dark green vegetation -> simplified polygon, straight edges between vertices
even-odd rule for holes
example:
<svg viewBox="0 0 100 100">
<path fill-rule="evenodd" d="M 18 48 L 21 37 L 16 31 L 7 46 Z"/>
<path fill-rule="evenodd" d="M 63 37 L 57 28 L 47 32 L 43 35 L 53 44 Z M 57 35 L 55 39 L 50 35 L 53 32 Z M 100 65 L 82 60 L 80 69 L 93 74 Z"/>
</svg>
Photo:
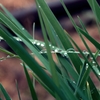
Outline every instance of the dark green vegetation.
<svg viewBox="0 0 100 100">
<path fill-rule="evenodd" d="M 14 50 L 15 54 L 8 51 L 0 47 L 0 50 L 8 54 L 10 58 L 12 57 L 16 57 L 20 59 L 22 61 L 22 65 L 24 69 L 30 90 L 33 100 L 38 100 L 33 84 L 30 79 L 29 75 L 27 71 L 27 68 L 32 71 L 34 78 L 35 79 L 57 100 L 100 100 L 100 96 L 99 92 L 92 81 L 89 75 L 92 70 L 93 72 L 99 81 L 100 81 L 100 67 L 97 61 L 97 57 L 99 56 L 100 48 L 100 43 L 98 42 L 90 36 L 80 18 L 78 18 L 82 27 L 78 27 L 75 23 L 72 17 L 64 4 L 63 0 L 60 0 L 62 5 L 73 25 L 80 37 L 87 49 L 87 52 L 83 52 L 77 45 L 67 32 L 64 30 L 55 17 L 48 6 L 44 1 L 45 0 L 36 0 L 36 3 L 42 31 L 44 38 L 44 42 L 34 40 L 32 36 L 27 32 L 5 8 L 1 5 L 0 5 L 3 11 L 0 12 L 0 38 L 5 40 L 8 45 Z M 96 17 L 96 22 L 99 30 L 100 16 L 100 7 L 95 0 L 87 0 L 87 2 L 91 7 Z M 94 53 L 93 54 L 84 39 L 85 36 L 96 48 L 96 52 Z M 11 100 L 11 99 L 1 84 L 0 83 L 0 88 L 2 93 L 6 99 L 7 100 Z M 30 49 L 32 53 L 30 54 L 26 51 L 20 43 L 19 41 L 21 41 Z M 10 32 L 7 31 L 4 26 L 8 27 L 17 37 L 17 38 L 12 36 Z M 56 56 L 56 64 L 53 60 L 52 56 L 52 52 L 54 52 Z M 35 56 L 41 61 L 42 65 L 39 65 L 35 59 Z M 47 37 L 47 33 L 48 35 L 51 41 L 48 41 Z M 77 49 L 79 51 L 77 51 L 73 48 L 73 44 Z M 45 71 L 45 70 L 49 72 L 49 76 Z M 1 60 L 6 59 L 8 58 L 1 58 Z M 19 93 L 19 100 L 21 100 L 20 95 Z M 46 47 L 46 51 L 42 48 Z M 81 57 L 78 55 L 79 53 Z"/>
</svg>

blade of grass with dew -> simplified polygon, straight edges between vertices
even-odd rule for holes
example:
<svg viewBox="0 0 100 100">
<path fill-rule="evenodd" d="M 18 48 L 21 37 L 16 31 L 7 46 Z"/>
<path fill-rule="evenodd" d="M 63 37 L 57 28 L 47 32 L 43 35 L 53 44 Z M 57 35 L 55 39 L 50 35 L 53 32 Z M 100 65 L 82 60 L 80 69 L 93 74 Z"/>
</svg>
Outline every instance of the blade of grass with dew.
<svg viewBox="0 0 100 100">
<path fill-rule="evenodd" d="M 67 59 L 62 57 L 62 56 L 57 57 L 59 58 L 62 65 L 64 66 L 65 70 L 69 71 L 68 72 L 74 80 L 76 83 L 77 81 L 79 76 L 77 72 L 72 68 L 73 66 L 66 60 Z"/>
<path fill-rule="evenodd" d="M 95 55 L 92 54 L 91 50 L 89 48 L 82 35 L 82 34 L 79 33 L 79 35 L 82 41 L 82 40 L 89 53 L 89 54 L 93 58 L 93 61 L 91 61 L 91 65 L 93 61 L 96 63 L 97 67 L 99 67 L 99 64 L 97 63 L 96 58 L 94 57 Z M 87 77 L 89 76 L 90 73 L 90 71 L 86 71 L 86 73 L 85 74 L 87 74 L 84 76 L 85 79 L 87 79 Z M 84 83 L 84 80 L 81 82 Z M 90 70 L 90 68 L 87 69 Z M 95 73 L 96 74 L 96 73 Z M 97 75 L 96 76 L 97 76 Z"/>
<path fill-rule="evenodd" d="M 17 91 L 19 100 L 21 100 L 20 92 L 18 86 L 17 80 L 15 80 Z"/>
<path fill-rule="evenodd" d="M 94 56 L 86 43 L 83 37 L 82 37 L 82 34 L 80 34 L 80 36 L 89 53 L 89 54 L 94 59 L 91 61 L 92 66 L 94 66 L 94 64 L 92 62 L 95 62 L 96 66 L 95 67 L 99 67 L 99 64 L 97 62 L 95 57 L 95 55 Z M 90 71 L 87 71 L 85 73 L 86 74 L 83 79 L 86 79 L 87 80 L 90 73 Z M 98 74 L 95 72 L 95 75 L 98 76 Z M 84 80 L 81 82 L 84 83 Z M 87 69 L 90 70 L 90 68 Z M 92 70 L 94 70 L 92 69 Z M 94 71 L 93 71 L 94 72 Z"/>
<path fill-rule="evenodd" d="M 7 25 L 40 60 L 45 66 L 48 69 L 48 71 L 50 71 L 50 67 L 47 60 L 46 59 L 44 59 L 44 57 L 42 55 L 39 54 L 39 52 L 35 48 L 31 41 L 29 40 L 30 39 L 23 35 L 23 33 L 6 16 L 4 16 L 4 14 L 1 13 L 0 11 L 0 17 L 2 18 L 0 19 L 2 21 L 5 23 L 5 25 Z M 2 19 L 2 20 L 1 19 Z M 8 24 L 9 23 L 9 24 Z M 7 31 L 6 32 L 7 32 Z"/>
<path fill-rule="evenodd" d="M 47 29 L 47 32 L 50 39 L 51 44 L 55 46 L 58 46 L 59 48 L 63 48 L 63 47 L 60 40 L 59 39 L 59 38 L 56 33 L 53 27 L 50 23 L 50 22 L 45 14 L 41 8 L 41 14 L 42 12 L 43 19 L 46 19 L 44 21 L 46 29 Z"/>
<path fill-rule="evenodd" d="M 50 9 L 47 5 L 44 0 L 36 0 L 37 6 L 41 7 L 48 19 L 55 30 L 58 36 L 61 41 L 61 42 L 63 45 L 65 49 L 66 50 L 70 48 L 73 48 L 72 45 L 68 39 L 65 33 L 65 32 L 55 17 Z M 71 56 L 69 55 L 75 67 L 76 65 L 76 67 L 82 65 L 82 63 L 78 56 L 76 55 L 78 54 L 73 54 L 73 56 Z M 79 69 L 78 67 L 77 70 Z"/>
<path fill-rule="evenodd" d="M 73 99 L 76 100 L 76 99 L 74 95 L 69 97 L 71 98 L 75 98 Z M 68 91 L 70 92 L 67 92 L 71 95 L 71 91 L 69 89 Z M 43 26 L 42 24 L 41 26 Z M 41 22 L 41 19 L 40 20 Z M 43 29 L 43 28 L 42 27 L 42 29 Z M 63 82 L 63 81 L 62 80 L 62 82 Z M 72 99 L 70 99 L 70 100 L 71 100 Z"/>
<path fill-rule="evenodd" d="M 92 66 L 88 61 L 84 54 L 82 52 L 77 45 L 69 35 L 67 33 L 67 35 L 71 40 L 76 47 L 84 58 L 85 60 L 89 65 L 97 77 L 99 81 L 100 80 L 99 76 L 97 74 L 94 70 Z M 91 37 L 87 34 L 85 35 L 89 36 L 90 39 L 92 39 L 92 37 Z M 99 44 L 98 41 L 97 43 Z M 83 30 L 83 32 L 84 32 L 84 31 Z M 94 40 L 95 39 L 93 39 L 93 40 Z M 95 42 L 96 42 L 96 41 L 95 40 Z"/>
<path fill-rule="evenodd" d="M 92 97 L 90 87 L 88 81 L 86 84 L 87 92 L 87 94 L 88 100 L 93 100 Z"/>
<path fill-rule="evenodd" d="M 8 36 L 3 30 L 0 30 L 1 35 L 11 47 L 16 53 L 17 54 L 19 55 L 24 62 L 26 62 L 26 64 L 30 67 L 32 71 L 36 73 L 39 78 L 49 87 L 52 91 L 57 92 L 57 93 L 62 100 L 65 100 L 66 98 L 60 89 L 57 88 L 57 87 L 49 76 L 43 71 L 41 67 L 29 54 L 15 39 L 11 36 L 9 38 L 9 34 Z M 33 66 L 35 67 L 32 67 Z"/>
<path fill-rule="evenodd" d="M 67 97 L 68 100 L 74 100 L 79 99 L 79 98 L 75 96 L 69 85 L 70 84 L 68 84 L 64 82 L 62 82 L 63 80 L 61 76 L 59 76 L 60 80 L 61 80 L 60 83 L 61 83 L 61 87 L 63 91 Z M 78 92 L 82 98 L 83 100 L 87 100 L 87 99 L 82 92 L 83 91 L 78 91 Z M 75 88 L 75 87 L 74 86 L 74 88 Z"/>
<path fill-rule="evenodd" d="M 41 8 L 41 13 L 46 29 L 47 33 L 49 34 L 51 41 L 51 43 L 55 44 L 56 45 L 56 41 L 52 41 L 55 40 L 52 34 L 50 33 L 51 32 L 49 28 L 51 27 L 51 25 L 50 22 L 47 20 L 47 18 Z M 47 41 L 47 37 L 45 36 L 46 39 L 45 40 L 46 40 L 45 43 L 49 42 Z M 57 60 L 57 62 L 60 64 L 56 55 L 56 58 L 57 58 L 56 60 Z M 53 67 L 53 71 L 56 72 L 56 70 L 54 69 L 54 67 L 52 66 Z M 60 70 L 61 70 L 62 74 L 64 73 L 62 72 L 62 68 L 60 67 L 61 69 Z M 41 24 L 43 28 L 43 25 L 41 21 Z M 49 47 L 49 44 L 46 45 Z M 42 20 L 40 16 L 40 19 Z M 51 53 L 51 51 L 49 51 Z M 63 77 L 65 77 L 64 75 Z M 57 83 L 59 83 L 58 81 Z M 43 34 L 46 35 L 46 34 Z M 57 35 L 55 34 L 55 35 Z M 45 32 L 44 33 L 45 33 Z M 51 35 L 50 35 L 51 34 Z M 59 40 L 58 41 L 59 41 Z M 52 58 L 51 58 L 52 59 Z M 52 62 L 51 62 L 52 63 Z"/>
<path fill-rule="evenodd" d="M 82 35 L 84 35 L 94 46 L 100 50 L 100 44 L 94 39 L 89 35 L 80 28 L 78 26 L 78 28 Z M 100 71 L 100 67 L 97 66 L 99 71 Z M 99 74 L 99 73 L 98 72 L 98 74 Z"/>
<path fill-rule="evenodd" d="M 71 40 L 72 42 L 76 47 L 85 60 L 92 69 L 92 66 L 89 62 L 88 60 L 80 49 L 71 37 L 67 34 L 67 35 Z M 85 81 L 84 83 L 86 83 Z M 82 78 L 81 77 L 81 79 L 82 79 Z"/>
<path fill-rule="evenodd" d="M 59 82 L 56 69 L 54 62 L 52 57 L 51 52 L 48 41 L 45 28 L 44 29 L 45 25 L 44 27 L 43 22 L 45 19 L 42 20 L 43 17 L 44 19 L 42 12 L 38 11 L 41 13 L 39 13 L 40 21 L 42 29 L 43 36 L 44 38 L 47 51 L 48 58 L 50 66 L 52 78 L 55 83 L 57 86 L 58 88 L 59 86 Z M 59 97 L 59 96 L 55 91 L 55 96 L 57 100 L 61 100 Z M 40 10 L 41 10 L 41 9 L 40 8 Z M 41 19 L 41 17 L 42 17 L 42 18 Z"/>
<path fill-rule="evenodd" d="M 23 31 L 24 35 L 31 39 L 32 39 L 32 37 L 27 31 L 26 29 L 25 31 L 25 29 L 15 18 L 2 4 L 0 4 L 0 6 L 6 14 L 14 24 L 16 24 L 17 27 L 21 30 Z M 22 30 L 22 29 L 23 29 L 24 30 Z"/>
<path fill-rule="evenodd" d="M 7 50 L 0 46 L 0 51 L 5 53 L 11 56 L 14 56 L 15 54 Z"/>
<path fill-rule="evenodd" d="M 34 88 L 31 80 L 27 70 L 24 63 L 23 64 L 24 70 L 27 80 L 28 84 L 31 94 L 32 99 L 34 100 L 38 100 L 37 95 Z"/>
<path fill-rule="evenodd" d="M 11 100 L 10 96 L 8 94 L 2 85 L 3 84 L 0 84 L 0 88 L 6 100 Z"/>
<path fill-rule="evenodd" d="M 63 1 L 64 0 L 60 0 L 65 10 L 71 21 L 78 34 L 81 35 L 78 33 L 80 33 L 78 28 L 77 27 L 77 26 L 74 21 L 68 10 L 65 5 Z M 94 70 L 94 72 L 95 72 L 95 71 Z M 96 73 L 96 75 L 97 75 L 97 74 Z"/>
<path fill-rule="evenodd" d="M 90 78 L 89 79 L 89 84 L 92 91 L 93 88 L 93 93 L 92 94 L 93 100 L 95 100 L 97 97 L 97 100 L 99 100 L 100 96 L 98 92 Z M 69 35 L 68 36 L 76 46 L 78 48 L 76 44 L 74 42 Z M 88 63 L 90 67 L 92 65 Z M 82 55 L 85 56 L 82 54 L 80 50 L 79 50 Z M 86 58 L 85 61 L 87 61 L 88 62 Z M 98 97 L 96 95 L 97 93 Z M 84 58 L 85 58 L 86 57 L 84 57 Z"/>
</svg>

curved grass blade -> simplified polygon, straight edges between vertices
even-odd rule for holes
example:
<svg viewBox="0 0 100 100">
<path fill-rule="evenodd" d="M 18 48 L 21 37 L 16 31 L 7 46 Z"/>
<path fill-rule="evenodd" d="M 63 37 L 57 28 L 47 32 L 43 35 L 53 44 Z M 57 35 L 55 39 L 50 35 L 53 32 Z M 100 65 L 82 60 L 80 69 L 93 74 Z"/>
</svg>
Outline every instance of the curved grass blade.
<svg viewBox="0 0 100 100">
<path fill-rule="evenodd" d="M 0 88 L 6 100 L 11 100 L 10 96 L 8 94 L 2 85 L 3 84 L 0 84 Z"/>
<path fill-rule="evenodd" d="M 20 92 L 18 86 L 17 80 L 15 80 L 16 84 L 16 86 L 18 94 L 19 100 L 21 100 Z"/>
</svg>

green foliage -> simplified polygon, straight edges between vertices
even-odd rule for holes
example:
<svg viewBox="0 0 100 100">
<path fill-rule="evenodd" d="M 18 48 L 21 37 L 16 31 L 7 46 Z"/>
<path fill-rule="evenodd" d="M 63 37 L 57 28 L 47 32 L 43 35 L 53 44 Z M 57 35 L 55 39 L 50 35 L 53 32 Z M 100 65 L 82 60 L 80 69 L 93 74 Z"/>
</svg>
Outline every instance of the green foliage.
<svg viewBox="0 0 100 100">
<path fill-rule="evenodd" d="M 42 31 L 44 38 L 44 42 L 33 39 L 32 37 L 19 23 L 7 10 L 4 6 L 0 5 L 3 11 L 0 12 L 0 38 L 1 40 L 5 40 L 8 45 L 14 50 L 15 54 L 8 51 L 1 47 L 0 46 L 0 51 L 2 51 L 9 55 L 9 57 L 2 58 L 0 59 L 1 61 L 9 58 L 16 57 L 20 59 L 22 61 L 23 65 L 22 65 L 24 69 L 29 87 L 32 97 L 32 99 L 37 100 L 38 100 L 34 87 L 30 79 L 27 69 L 31 70 L 33 76 L 55 99 L 60 100 L 100 100 L 100 96 L 99 92 L 89 76 L 91 71 L 93 71 L 98 80 L 100 81 L 100 67 L 96 59 L 97 59 L 100 50 L 100 46 L 99 42 L 98 42 L 90 36 L 83 24 L 80 18 L 79 19 L 82 28 L 78 27 L 75 23 L 73 19 L 63 1 L 64 0 L 60 0 L 62 5 L 64 8 L 68 16 L 85 46 L 87 48 L 87 52 L 83 52 L 74 41 L 70 36 L 62 27 L 44 0 L 36 0 L 36 4 L 39 17 Z M 97 25 L 99 22 L 99 16 L 100 8 L 96 1 L 94 0 L 88 0 L 88 2 L 93 10 L 97 19 Z M 85 36 L 97 49 L 96 53 L 92 53 L 90 49 L 83 36 Z M 0 89 L 4 96 L 7 100 L 10 100 L 10 98 L 5 90 L 1 84 L 0 85 Z M 19 43 L 22 42 L 30 49 L 31 53 L 31 54 L 26 51 L 24 47 Z M 11 30 L 18 37 L 13 37 L 12 34 L 3 26 L 5 26 Z M 42 64 L 43 65 L 39 65 L 37 61 L 35 60 L 35 56 L 39 59 Z M 56 57 L 56 62 L 53 60 L 52 53 L 54 53 Z M 79 51 L 75 51 L 73 44 L 77 49 Z M 17 87 L 19 98 L 20 96 L 19 90 Z M 49 35 L 50 41 L 47 38 L 47 34 Z M 49 75 L 45 72 L 47 71 L 50 75 Z M 45 46 L 46 50 L 43 50 Z"/>
</svg>

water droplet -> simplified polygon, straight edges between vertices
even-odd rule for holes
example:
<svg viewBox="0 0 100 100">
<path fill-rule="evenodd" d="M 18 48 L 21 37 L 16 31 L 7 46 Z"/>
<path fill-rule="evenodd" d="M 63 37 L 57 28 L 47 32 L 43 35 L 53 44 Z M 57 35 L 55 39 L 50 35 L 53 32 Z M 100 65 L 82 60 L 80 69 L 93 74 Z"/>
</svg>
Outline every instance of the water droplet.
<svg viewBox="0 0 100 100">
<path fill-rule="evenodd" d="M 53 50 L 56 52 L 54 53 L 58 53 L 58 49 Z"/>
<path fill-rule="evenodd" d="M 31 43 L 36 44 L 37 41 L 36 40 Z"/>
<path fill-rule="evenodd" d="M 88 67 L 88 63 L 86 63 L 86 70 L 87 70 L 89 66 Z"/>
<path fill-rule="evenodd" d="M 77 84 L 75 83 L 77 82 L 73 81 L 74 84 Z"/>
<path fill-rule="evenodd" d="M 39 46 L 40 44 L 38 41 L 37 45 Z"/>
<path fill-rule="evenodd" d="M 46 46 L 44 45 L 46 44 L 41 44 L 42 47 Z"/>
<path fill-rule="evenodd" d="M 48 45 L 51 46 L 51 44 Z"/>
<path fill-rule="evenodd" d="M 21 41 L 21 39 L 20 38 L 16 38 L 17 41 Z"/>
<path fill-rule="evenodd" d="M 40 4 L 38 7 L 41 8 Z"/>
<path fill-rule="evenodd" d="M 95 64 L 95 61 L 92 61 L 92 64 Z"/>
<path fill-rule="evenodd" d="M 93 57 L 90 57 L 91 60 L 93 60 Z"/>
<path fill-rule="evenodd" d="M 11 57 L 9 56 L 11 55 L 7 55 L 7 58 Z"/>
<path fill-rule="evenodd" d="M 54 46 L 51 47 L 54 48 Z"/>
<path fill-rule="evenodd" d="M 67 52 L 64 52 L 64 55 L 67 56 Z"/>
<path fill-rule="evenodd" d="M 24 26 L 22 29 L 23 30 L 25 30 Z"/>
</svg>

